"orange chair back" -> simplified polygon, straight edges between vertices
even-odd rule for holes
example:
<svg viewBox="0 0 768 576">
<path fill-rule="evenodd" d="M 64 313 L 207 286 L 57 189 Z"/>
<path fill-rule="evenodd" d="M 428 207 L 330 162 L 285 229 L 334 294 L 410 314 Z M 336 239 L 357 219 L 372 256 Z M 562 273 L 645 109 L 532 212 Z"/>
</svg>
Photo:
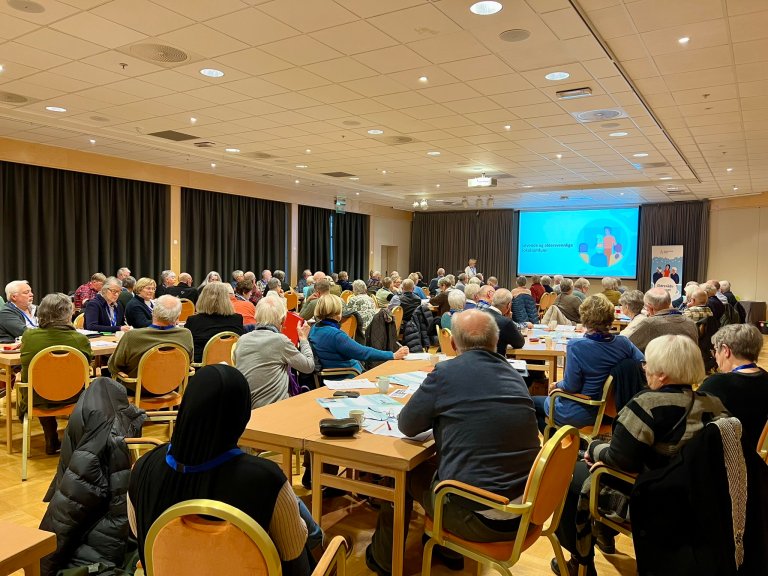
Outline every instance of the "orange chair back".
<svg viewBox="0 0 768 576">
<path fill-rule="evenodd" d="M 226 331 L 216 334 L 207 342 L 203 352 L 202 363 L 205 366 L 221 363 L 232 365 L 232 349 L 239 339 L 239 336 L 233 332 Z"/>
<path fill-rule="evenodd" d="M 73 322 L 75 328 L 78 329 L 83 329 L 84 327 L 84 313 L 79 313 L 75 318 Z"/>
<path fill-rule="evenodd" d="M 59 402 L 71 398 L 83 390 L 90 377 L 89 365 L 84 355 L 75 348 L 67 346 L 51 346 L 40 351 L 33 357 L 28 370 L 28 377 L 30 385 L 34 392 L 33 398 L 38 397 L 44 400 Z"/>
<path fill-rule="evenodd" d="M 523 497 L 523 502 L 533 502 L 530 521 L 534 524 L 540 526 L 560 508 L 564 501 L 571 479 L 579 448 L 580 438 L 577 430 L 570 426 L 563 426 L 544 445 L 538 455 L 529 475 Z"/>
<path fill-rule="evenodd" d="M 182 306 L 180 315 L 178 321 L 181 322 L 186 322 L 188 317 L 195 314 L 195 304 L 190 300 L 182 297 L 181 302 Z"/>
<path fill-rule="evenodd" d="M 758 452 L 767 464 L 768 462 L 768 422 L 767 422 L 761 434 L 758 444 L 757 448 Z"/>
<path fill-rule="evenodd" d="M 298 307 L 298 294 L 292 291 L 285 293 L 286 307 L 287 311 L 295 311 Z"/>
<path fill-rule="evenodd" d="M 343 319 L 340 325 L 340 329 L 346 333 L 350 338 L 354 339 L 357 329 L 357 319 L 354 315 L 350 315 Z"/>
<path fill-rule="evenodd" d="M 557 293 L 551 292 L 549 293 L 543 293 L 540 299 L 539 306 L 541 311 L 545 311 L 553 304 L 557 297 Z"/>
<path fill-rule="evenodd" d="M 139 363 L 137 379 L 137 400 L 139 396 L 139 388 L 156 395 L 162 395 L 167 394 L 185 386 L 189 375 L 190 360 L 186 350 L 175 344 L 168 343 L 155 346 L 145 353 Z"/>
<path fill-rule="evenodd" d="M 399 334 L 403 319 L 403 310 L 401 306 L 395 306 L 392 310 L 392 314 L 395 323 L 396 333 Z"/>
<path fill-rule="evenodd" d="M 300 315 L 294 312 L 288 312 L 285 319 L 281 332 L 285 335 L 296 345 L 298 345 L 298 326 L 302 324 L 304 320 Z"/>
<path fill-rule="evenodd" d="M 346 290 L 342 292 L 341 297 L 344 303 L 347 303 L 350 298 L 353 294 L 353 292 L 349 290 Z"/>
<path fill-rule="evenodd" d="M 438 328 L 438 337 L 442 353 L 448 356 L 456 356 L 457 352 L 453 345 L 451 338 L 451 331 L 448 329 Z"/>
</svg>

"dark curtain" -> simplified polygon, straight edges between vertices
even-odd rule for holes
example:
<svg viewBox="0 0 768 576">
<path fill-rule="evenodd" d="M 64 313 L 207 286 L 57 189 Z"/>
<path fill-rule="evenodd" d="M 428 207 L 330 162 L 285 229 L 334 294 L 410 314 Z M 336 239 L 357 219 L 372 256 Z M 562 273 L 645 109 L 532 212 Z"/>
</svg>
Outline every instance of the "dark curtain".
<svg viewBox="0 0 768 576">
<path fill-rule="evenodd" d="M 515 272 L 514 264 L 516 249 L 514 210 L 486 210 L 477 211 L 415 213 L 412 228 L 410 259 L 412 270 L 419 270 L 427 278 L 433 278 L 437 267 L 444 267 L 447 273 L 457 274 L 463 271 L 469 258 L 478 258 L 477 268 L 486 279 L 490 276 L 497 277 L 501 286 L 511 286 Z"/>
<path fill-rule="evenodd" d="M 0 234 L 2 253 L 0 260 L 0 285 L 16 279 L 28 279 L 39 303 L 44 295 L 54 292 L 71 292 L 88 280 L 93 273 L 100 271 L 110 277 L 119 267 L 128 266 L 135 277 L 144 276 L 155 277 L 170 264 L 170 234 L 169 189 L 164 185 L 0 161 L 0 208 L 2 215 Z"/>
<path fill-rule="evenodd" d="M 332 217 L 333 221 L 333 240 L 334 268 L 331 272 L 347 271 L 351 279 L 368 278 L 369 246 L 369 215 L 349 213 L 339 214 L 334 213 Z"/>
<path fill-rule="evenodd" d="M 704 281 L 707 268 L 709 241 L 709 226 L 710 202 L 704 201 L 642 205 L 640 209 L 638 243 L 638 288 L 645 291 L 651 287 L 651 253 L 653 245 L 683 245 L 683 277 L 681 281 L 684 286 L 687 281 L 694 280 L 700 282 Z"/>
<path fill-rule="evenodd" d="M 298 232 L 299 236 L 298 261 L 299 274 L 306 269 L 330 273 L 331 240 L 330 223 L 331 215 L 335 213 L 331 210 L 308 206 L 300 205 L 298 210 L 299 216 L 299 223 Z"/>
<path fill-rule="evenodd" d="M 249 197 L 185 188 L 181 188 L 181 223 L 182 249 L 181 253 L 182 269 L 192 275 L 194 282 L 201 283 L 209 271 L 214 270 L 220 273 L 223 280 L 230 280 L 233 269 L 254 270 L 258 279 L 263 269 L 288 271 L 288 222 L 289 206 L 284 203 Z"/>
</svg>

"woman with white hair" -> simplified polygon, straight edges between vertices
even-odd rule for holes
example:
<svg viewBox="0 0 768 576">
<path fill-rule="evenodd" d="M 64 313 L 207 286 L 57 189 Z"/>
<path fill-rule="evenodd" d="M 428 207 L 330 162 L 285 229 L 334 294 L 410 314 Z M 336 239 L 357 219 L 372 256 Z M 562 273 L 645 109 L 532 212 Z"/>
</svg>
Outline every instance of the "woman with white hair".
<svg viewBox="0 0 768 576">
<path fill-rule="evenodd" d="M 619 306 L 619 299 L 621 296 L 621 292 L 618 291 L 617 287 L 617 283 L 615 279 L 611 277 L 604 277 L 601 282 L 603 289 L 602 294 L 606 296 L 611 303 L 615 306 Z"/>
<path fill-rule="evenodd" d="M 288 398 L 289 394 L 289 370 L 292 368 L 304 374 L 312 373 L 315 367 L 312 349 L 307 339 L 310 329 L 309 324 L 303 323 L 297 327 L 299 341 L 298 348 L 281 332 L 287 313 L 282 299 L 266 297 L 260 300 L 256 308 L 257 323 L 254 330 L 241 337 L 235 350 L 235 366 L 245 377 L 250 388 L 251 408 L 253 409 Z"/>
<path fill-rule="evenodd" d="M 344 307 L 344 315 L 348 315 L 355 312 L 358 314 L 362 323 L 362 329 L 364 333 L 371 322 L 377 311 L 372 300 L 367 294 L 367 287 L 365 281 L 357 279 L 353 283 L 353 294 L 348 300 Z"/>
</svg>

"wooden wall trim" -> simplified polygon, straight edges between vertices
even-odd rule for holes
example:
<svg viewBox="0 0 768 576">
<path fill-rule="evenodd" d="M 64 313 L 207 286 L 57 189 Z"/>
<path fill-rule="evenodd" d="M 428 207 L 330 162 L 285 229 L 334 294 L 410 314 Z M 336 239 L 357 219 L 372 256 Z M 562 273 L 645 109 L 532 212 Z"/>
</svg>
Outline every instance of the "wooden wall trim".
<svg viewBox="0 0 768 576">
<path fill-rule="evenodd" d="M 768 192 L 762 192 L 764 193 L 754 195 L 730 198 L 714 199 L 710 201 L 710 210 L 713 211 L 746 208 L 755 208 L 768 206 Z"/>
</svg>

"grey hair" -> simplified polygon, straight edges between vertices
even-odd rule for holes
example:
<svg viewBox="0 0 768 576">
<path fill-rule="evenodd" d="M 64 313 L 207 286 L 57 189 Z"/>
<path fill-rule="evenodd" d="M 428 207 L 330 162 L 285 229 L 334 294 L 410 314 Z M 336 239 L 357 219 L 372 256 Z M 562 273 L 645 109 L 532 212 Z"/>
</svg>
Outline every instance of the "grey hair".
<svg viewBox="0 0 768 576">
<path fill-rule="evenodd" d="M 467 278 L 467 274 L 465 273 L 460 273 L 458 276 L 458 281 L 464 283 L 466 282 Z"/>
<path fill-rule="evenodd" d="M 590 283 L 589 282 L 586 278 L 580 277 L 574 283 L 574 288 L 580 289 L 580 290 L 584 289 L 588 289 L 590 287 Z"/>
<path fill-rule="evenodd" d="M 353 287 L 353 293 L 356 295 L 367 294 L 367 285 L 363 280 L 357 279 L 352 283 Z"/>
<path fill-rule="evenodd" d="M 171 270 L 165 270 L 161 272 L 160 280 L 162 285 L 165 285 L 166 280 L 170 277 L 175 275 L 175 273 Z"/>
<path fill-rule="evenodd" d="M 203 287 L 199 295 L 196 305 L 197 313 L 211 314 L 230 315 L 234 314 L 234 309 L 230 300 L 226 286 L 220 282 L 212 282 Z"/>
<path fill-rule="evenodd" d="M 492 299 L 494 307 L 501 309 L 505 307 L 511 303 L 513 298 L 511 292 L 508 290 L 503 288 L 495 291 Z"/>
<path fill-rule="evenodd" d="M 499 328 L 492 315 L 482 311 L 474 310 L 467 310 L 453 316 L 452 321 L 452 335 L 456 346 L 459 352 L 475 349 L 483 349 L 495 352 L 499 337 Z"/>
<path fill-rule="evenodd" d="M 37 309 L 37 316 L 40 328 L 46 328 L 58 326 L 71 326 L 71 320 L 74 308 L 72 301 L 66 294 L 60 293 L 52 293 L 45 296 L 40 303 Z"/>
<path fill-rule="evenodd" d="M 438 280 L 438 286 L 448 286 L 448 287 L 452 286 L 452 282 L 446 275 Z"/>
<path fill-rule="evenodd" d="M 279 328 L 281 328 L 288 312 L 282 298 L 262 298 L 258 303 L 256 307 L 256 313 L 257 323 L 261 325 L 270 325 Z"/>
<path fill-rule="evenodd" d="M 448 293 L 448 304 L 452 310 L 462 310 L 464 307 L 467 299 L 465 293 L 460 290 L 453 290 Z"/>
<path fill-rule="evenodd" d="M 406 279 L 402 281 L 402 286 L 401 284 L 402 291 L 407 292 L 411 292 L 414 290 L 415 286 L 414 282 L 410 278 L 406 278 Z"/>
<path fill-rule="evenodd" d="M 610 277 L 604 277 L 601 281 L 601 283 L 604 289 L 607 290 L 611 289 L 615 289 L 616 285 L 616 281 L 614 278 Z"/>
<path fill-rule="evenodd" d="M 547 275 L 541 276 L 540 283 L 545 286 L 551 285 L 552 280 L 550 276 Z"/>
<path fill-rule="evenodd" d="M 236 280 L 238 276 L 240 276 L 244 274 L 244 271 L 242 270 L 235 270 L 232 272 L 232 276 L 233 280 Z"/>
<path fill-rule="evenodd" d="M 383 288 L 388 289 L 390 289 L 393 283 L 393 279 L 389 276 L 387 276 L 383 278 L 382 283 Z"/>
<path fill-rule="evenodd" d="M 516 278 L 516 285 L 521 288 L 526 286 L 527 285 L 527 281 L 526 277 L 521 275 Z"/>
<path fill-rule="evenodd" d="M 477 283 L 470 282 L 465 288 L 463 293 L 467 301 L 474 301 L 475 296 L 478 294 L 481 289 L 481 284 Z M 449 296 L 453 291 L 449 292 Z"/>
<path fill-rule="evenodd" d="M 712 284 L 708 282 L 706 283 L 700 284 L 699 287 L 706 291 L 707 295 L 709 296 L 713 296 L 717 293 L 717 288 Z"/>
<path fill-rule="evenodd" d="M 571 279 L 567 278 L 561 278 L 560 283 L 561 292 L 566 293 L 570 293 L 573 289 L 573 282 Z"/>
<path fill-rule="evenodd" d="M 121 289 L 122 289 L 122 282 L 114 276 L 110 276 L 104 280 L 103 286 L 100 292 L 103 296 L 107 292 L 110 286 L 114 285 Z"/>
<path fill-rule="evenodd" d="M 730 287 L 730 282 L 727 280 L 720 280 L 721 292 L 725 293 L 726 292 L 730 291 L 731 285 Z"/>
<path fill-rule="evenodd" d="M 483 285 L 482 284 L 481 280 L 476 276 L 473 276 L 468 282 L 468 284 L 475 284 L 479 286 Z"/>
<path fill-rule="evenodd" d="M 666 374 L 669 382 L 679 385 L 695 385 L 701 382 L 705 376 L 705 371 L 701 352 L 696 342 L 687 336 L 681 335 L 661 335 L 650 341 L 645 350 L 646 370 L 647 374 Z"/>
<path fill-rule="evenodd" d="M 285 272 L 281 270 L 275 270 L 273 276 L 277 278 L 281 281 L 283 281 L 285 278 Z"/>
<path fill-rule="evenodd" d="M 129 291 L 133 291 L 133 289 L 136 283 L 136 278 L 132 276 L 128 276 L 123 279 L 122 284 L 123 288 L 127 289 Z"/>
<path fill-rule="evenodd" d="M 10 300 L 12 296 L 20 292 L 22 286 L 29 284 L 27 280 L 15 280 L 8 283 L 5 287 L 6 300 Z"/>
<path fill-rule="evenodd" d="M 644 302 L 656 310 L 663 310 L 669 308 L 671 305 L 671 298 L 669 292 L 662 288 L 652 288 L 645 293 L 644 298 Z"/>
<path fill-rule="evenodd" d="M 156 320 L 162 321 L 172 325 L 177 323 L 182 308 L 181 301 L 177 297 L 167 294 L 156 299 L 152 313 L 153 321 Z"/>
<path fill-rule="evenodd" d="M 539 275 L 532 275 L 531 279 L 532 283 L 532 284 L 539 283 L 540 283 L 541 279 L 541 276 Z"/>
<path fill-rule="evenodd" d="M 561 282 L 564 278 L 562 275 L 558 274 L 556 274 L 553 279 L 556 284 L 559 282 Z"/>
<path fill-rule="evenodd" d="M 644 294 L 639 290 L 628 290 L 623 293 L 619 299 L 619 306 L 626 306 L 633 314 L 637 315 L 643 310 L 644 304 Z"/>
<path fill-rule="evenodd" d="M 281 282 L 279 278 L 276 277 L 272 277 L 267 283 L 267 287 L 268 287 L 270 291 L 275 290 L 281 287 Z"/>
<path fill-rule="evenodd" d="M 734 356 L 754 362 L 758 360 L 763 344 L 763 337 L 759 330 L 754 325 L 748 324 L 730 324 L 721 328 L 712 336 L 711 340 L 714 348 L 718 350 L 724 345 L 728 346 Z"/>
</svg>

